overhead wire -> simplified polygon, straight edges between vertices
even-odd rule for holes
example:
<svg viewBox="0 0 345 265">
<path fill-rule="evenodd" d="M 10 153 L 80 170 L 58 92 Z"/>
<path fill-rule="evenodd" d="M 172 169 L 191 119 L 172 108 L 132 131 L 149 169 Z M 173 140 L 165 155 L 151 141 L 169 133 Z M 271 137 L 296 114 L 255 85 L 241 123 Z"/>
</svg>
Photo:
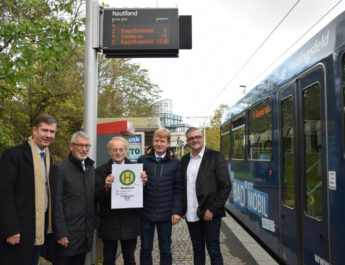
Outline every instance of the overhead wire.
<svg viewBox="0 0 345 265">
<path fill-rule="evenodd" d="M 226 89 L 235 79 L 244 68 L 252 59 L 263 46 L 267 41 L 279 27 L 283 22 L 289 15 L 301 0 L 297 0 L 294 5 L 293 5 L 279 22 L 258 47 L 249 57 L 245 62 L 240 68 L 227 83 L 214 99 L 208 107 L 208 108 L 213 105 L 213 104 L 217 99 Z"/>
<path fill-rule="evenodd" d="M 244 68 L 253 58 L 256 54 L 263 46 L 267 41 L 279 27 L 282 23 L 289 15 L 297 5 L 300 1 L 301 0 L 299 0 L 295 2 L 295 3 L 284 16 L 279 22 L 276 26 L 268 35 L 265 39 L 251 55 L 246 61 L 240 68 L 227 83 L 223 88 L 217 95 L 207 108 L 210 108 L 215 102 L 218 98 L 227 88 L 235 79 Z M 343 1 L 341 0 L 340 0 L 336 3 L 322 16 L 306 31 L 291 45 L 276 59 L 268 66 L 258 75 L 248 84 L 251 84 L 258 79 L 261 76 L 273 65 L 277 62 L 295 45 L 318 24 L 322 20 L 337 6 Z"/>
<path fill-rule="evenodd" d="M 268 66 L 258 75 L 248 84 L 252 84 L 261 76 L 273 65 L 281 59 L 291 48 L 295 45 L 307 34 L 322 20 L 338 5 L 343 1 L 341 0 L 339 0 L 335 5 L 318 20 L 304 33 L 291 45 L 276 59 Z"/>
</svg>

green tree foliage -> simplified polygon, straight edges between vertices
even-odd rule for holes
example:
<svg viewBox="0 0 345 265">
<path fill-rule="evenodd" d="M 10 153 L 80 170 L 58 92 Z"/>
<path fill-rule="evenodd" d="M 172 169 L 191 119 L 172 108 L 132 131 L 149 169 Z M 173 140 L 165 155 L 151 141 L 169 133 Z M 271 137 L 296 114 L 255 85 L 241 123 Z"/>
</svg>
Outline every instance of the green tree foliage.
<svg viewBox="0 0 345 265">
<path fill-rule="evenodd" d="M 98 117 L 137 117 L 152 116 L 153 112 L 152 105 L 159 97 L 160 90 L 157 85 L 152 84 L 149 79 L 147 74 L 147 70 L 141 69 L 139 65 L 131 63 L 130 59 L 126 58 L 116 59 L 107 59 L 103 56 L 101 56 L 99 62 L 99 75 L 98 79 L 99 83 L 98 106 Z"/>
<path fill-rule="evenodd" d="M 219 151 L 220 149 L 220 132 L 221 118 L 222 116 L 229 107 L 225 104 L 221 104 L 214 112 L 214 114 L 210 122 L 210 126 L 206 128 L 206 142 L 208 147 L 215 150 Z"/>
<path fill-rule="evenodd" d="M 78 29 L 84 23 L 71 11 L 80 8 L 82 2 L 62 0 L 9 0 L 0 2 L 0 104 L 0 151 L 6 147 L 22 141 L 24 137 L 30 134 L 32 121 L 39 113 L 49 111 L 49 106 L 54 103 L 57 96 L 61 95 L 61 91 L 54 90 L 58 86 L 57 73 L 63 69 L 64 61 L 70 54 L 72 49 L 83 40 L 84 33 Z"/>
<path fill-rule="evenodd" d="M 85 58 L 83 45 L 84 35 L 83 26 L 84 20 L 85 1 L 81 0 L 9 0 L 0 2 L 0 154 L 7 147 L 20 143 L 31 134 L 33 119 L 40 113 L 46 112 L 56 117 L 58 121 L 57 136 L 51 147 L 55 162 L 65 157 L 68 152 L 68 143 L 73 132 L 82 128 L 83 117 Z M 158 98 L 159 88 L 155 85 L 151 84 L 146 71 L 131 63 L 129 59 L 106 59 L 101 56 L 99 62 L 99 112 L 102 117 L 114 117 L 143 116 L 152 114 L 152 103 Z"/>
</svg>

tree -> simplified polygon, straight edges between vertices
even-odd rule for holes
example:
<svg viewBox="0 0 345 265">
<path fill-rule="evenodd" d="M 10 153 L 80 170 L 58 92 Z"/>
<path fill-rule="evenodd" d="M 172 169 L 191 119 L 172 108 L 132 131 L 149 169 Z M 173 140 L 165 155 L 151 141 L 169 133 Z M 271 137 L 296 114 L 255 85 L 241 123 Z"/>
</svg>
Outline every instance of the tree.
<svg viewBox="0 0 345 265">
<path fill-rule="evenodd" d="M 0 110 L 0 151 L 8 146 L 21 141 L 27 134 L 30 129 L 34 117 L 45 111 L 56 95 L 51 87 L 53 78 L 59 70 L 63 68 L 64 59 L 70 54 L 71 49 L 83 40 L 84 32 L 79 30 L 83 22 L 72 10 L 79 10 L 82 2 L 70 0 L 9 0 L 0 2 Z"/>
<path fill-rule="evenodd" d="M 206 128 L 206 142 L 208 147 L 215 150 L 219 151 L 220 149 L 220 134 L 221 118 L 222 116 L 229 107 L 225 104 L 221 104 L 214 112 L 214 114 L 210 122 L 210 126 Z"/>
<path fill-rule="evenodd" d="M 20 143 L 30 134 L 33 120 L 39 113 L 46 112 L 56 117 L 58 121 L 57 136 L 51 147 L 55 162 L 65 157 L 68 152 L 68 143 L 73 132 L 82 128 L 83 116 L 85 59 L 84 50 L 83 12 L 85 0 L 9 0 L 0 2 L 0 132 L 0 153 L 9 146 Z M 159 88 L 151 83 L 147 75 L 147 70 L 142 69 L 137 65 L 131 63 L 129 59 L 106 59 L 101 56 L 99 62 L 99 91 L 100 97 L 99 112 L 106 116 L 143 116 L 152 114 L 152 102 L 159 97 Z"/>
<path fill-rule="evenodd" d="M 126 58 L 116 59 L 107 59 L 103 56 L 101 56 L 99 62 L 99 74 L 98 117 L 137 117 L 152 116 L 153 112 L 153 103 L 159 98 L 159 94 L 161 91 L 158 86 L 151 83 L 148 77 L 147 70 L 141 69 L 139 65 L 131 63 L 130 59 Z"/>
</svg>

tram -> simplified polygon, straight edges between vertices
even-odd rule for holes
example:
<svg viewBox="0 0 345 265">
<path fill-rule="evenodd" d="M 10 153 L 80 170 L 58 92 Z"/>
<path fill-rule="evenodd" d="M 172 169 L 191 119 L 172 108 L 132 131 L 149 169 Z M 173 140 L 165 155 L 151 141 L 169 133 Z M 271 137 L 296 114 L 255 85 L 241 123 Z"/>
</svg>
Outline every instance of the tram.
<svg viewBox="0 0 345 265">
<path fill-rule="evenodd" d="M 232 191 L 226 203 L 226 210 L 283 264 L 345 264 L 345 104 L 345 12 L 337 17 L 234 105 L 222 116 L 221 135 L 221 150 L 227 160 L 232 184 Z"/>
</svg>

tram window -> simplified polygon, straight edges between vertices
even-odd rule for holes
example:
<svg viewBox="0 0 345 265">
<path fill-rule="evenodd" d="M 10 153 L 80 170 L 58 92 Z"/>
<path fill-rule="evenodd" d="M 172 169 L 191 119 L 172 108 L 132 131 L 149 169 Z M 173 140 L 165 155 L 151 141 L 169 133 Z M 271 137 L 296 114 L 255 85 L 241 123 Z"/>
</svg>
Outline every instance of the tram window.
<svg viewBox="0 0 345 265">
<path fill-rule="evenodd" d="M 232 139 L 232 143 L 231 158 L 234 159 L 245 159 L 245 119 L 243 115 L 242 117 L 237 119 L 232 122 L 232 133 L 231 135 Z"/>
<path fill-rule="evenodd" d="M 272 123 L 271 102 L 271 98 L 261 103 L 256 106 L 249 111 L 248 134 L 249 159 L 264 160 L 271 160 L 272 154 Z"/>
<path fill-rule="evenodd" d="M 229 151 L 230 153 L 230 140 L 229 135 L 230 131 L 229 122 L 221 127 L 221 151 L 226 159 L 230 157 Z"/>
<path fill-rule="evenodd" d="M 305 211 L 308 215 L 320 220 L 323 220 L 323 189 L 322 166 L 322 161 L 321 152 L 322 148 L 321 127 L 321 117 L 320 84 L 314 84 L 303 91 L 303 98 L 304 140 L 305 172 L 304 172 L 306 181 L 305 182 Z"/>
<path fill-rule="evenodd" d="M 282 197 L 282 201 L 286 206 L 294 208 L 295 206 L 295 186 L 294 163 L 294 117 L 293 100 L 291 96 L 281 102 L 282 128 L 282 141 L 283 151 L 282 149 L 283 157 L 283 165 Z"/>
</svg>

